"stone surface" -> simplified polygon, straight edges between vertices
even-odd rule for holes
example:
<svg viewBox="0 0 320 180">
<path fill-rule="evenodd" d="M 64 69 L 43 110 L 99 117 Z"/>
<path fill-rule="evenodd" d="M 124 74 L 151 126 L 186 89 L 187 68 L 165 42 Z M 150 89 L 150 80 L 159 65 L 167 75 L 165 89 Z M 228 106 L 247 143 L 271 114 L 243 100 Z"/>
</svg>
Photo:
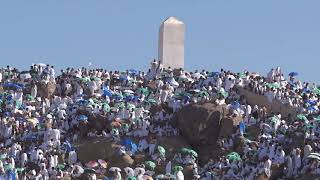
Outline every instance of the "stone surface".
<svg viewBox="0 0 320 180">
<path fill-rule="evenodd" d="M 169 66 L 174 69 L 184 68 L 184 38 L 185 26 L 183 22 L 174 17 L 170 17 L 167 19 L 161 24 L 159 32 L 158 53 L 158 59 L 161 60 L 165 68 L 168 68 Z"/>
<path fill-rule="evenodd" d="M 214 104 L 210 103 L 190 105 L 185 107 L 178 113 L 177 122 L 180 129 L 182 135 L 188 142 L 191 146 L 199 152 L 200 163 L 206 163 L 209 158 L 215 158 L 219 155 L 221 155 L 220 151 L 217 147 L 217 140 L 222 137 L 226 137 L 232 134 L 239 123 L 241 119 L 237 118 L 227 117 L 227 111 L 224 106 L 218 106 Z"/>
</svg>

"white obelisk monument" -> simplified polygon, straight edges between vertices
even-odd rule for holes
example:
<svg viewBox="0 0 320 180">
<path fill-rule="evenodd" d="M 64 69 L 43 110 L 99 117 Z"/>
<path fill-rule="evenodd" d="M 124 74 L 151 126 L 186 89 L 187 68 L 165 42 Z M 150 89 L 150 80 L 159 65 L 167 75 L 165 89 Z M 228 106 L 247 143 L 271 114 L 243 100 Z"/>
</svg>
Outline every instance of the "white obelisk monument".
<svg viewBox="0 0 320 180">
<path fill-rule="evenodd" d="M 172 67 L 170 68 L 174 69 L 184 68 L 184 40 L 185 26 L 183 22 L 179 20 L 175 17 L 170 17 L 167 19 L 161 24 L 159 32 L 158 53 L 158 58 L 163 64 L 165 68 Z"/>
</svg>

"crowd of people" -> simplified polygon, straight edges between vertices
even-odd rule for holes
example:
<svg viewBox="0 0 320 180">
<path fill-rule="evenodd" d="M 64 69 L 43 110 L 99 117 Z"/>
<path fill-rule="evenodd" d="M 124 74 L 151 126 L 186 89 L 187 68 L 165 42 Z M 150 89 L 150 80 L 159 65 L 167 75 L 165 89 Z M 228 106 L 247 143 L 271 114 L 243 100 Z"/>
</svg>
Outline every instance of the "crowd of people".
<svg viewBox="0 0 320 180">
<path fill-rule="evenodd" d="M 193 166 L 192 179 L 212 180 L 217 179 L 254 179 L 260 175 L 270 178 L 277 170 L 277 177 L 284 179 L 296 178 L 308 173 L 320 175 L 320 133 L 319 99 L 320 89 L 315 84 L 303 83 L 297 79 L 298 73 L 292 72 L 286 78 L 279 67 L 271 70 L 266 77 L 245 71 L 240 73 L 235 73 L 221 69 L 217 72 L 200 71 L 190 72 L 180 69 L 164 68 L 160 61 L 153 60 L 147 73 L 131 69 L 123 72 L 100 69 L 70 68 L 63 70 L 57 75 L 53 66 L 42 64 L 34 64 L 25 72 L 9 66 L 0 70 L 0 179 L 34 179 L 38 180 L 59 179 L 77 179 L 86 176 L 87 179 L 141 180 L 148 179 L 184 179 L 184 167 Z M 230 137 L 220 138 L 216 145 L 227 155 L 211 160 L 203 165 L 198 164 L 198 153 L 189 147 L 177 150 L 174 157 L 168 158 L 165 147 L 157 142 L 157 138 L 180 136 L 180 130 L 172 120 L 174 115 L 186 105 L 209 102 L 226 107 L 232 117 L 242 117 L 238 128 Z M 101 159 L 84 162 L 78 156 L 75 144 L 86 138 L 104 138 L 120 145 L 118 156 L 128 155 L 132 156 L 137 153 L 145 153 L 150 161 L 121 169 L 108 164 L 108 159 Z M 239 92 L 239 87 L 266 97 L 270 103 L 276 100 L 281 102 L 284 106 L 295 108 L 297 114 L 282 117 L 281 112 L 272 112 L 269 107 L 262 107 L 248 103 Z M 104 126 L 97 126 L 93 116 L 103 117 Z M 248 130 L 250 127 L 259 129 L 259 135 L 252 137 Z M 245 141 L 240 148 L 235 146 L 235 141 L 240 138 Z M 165 172 L 159 172 L 156 166 L 165 165 Z"/>
</svg>

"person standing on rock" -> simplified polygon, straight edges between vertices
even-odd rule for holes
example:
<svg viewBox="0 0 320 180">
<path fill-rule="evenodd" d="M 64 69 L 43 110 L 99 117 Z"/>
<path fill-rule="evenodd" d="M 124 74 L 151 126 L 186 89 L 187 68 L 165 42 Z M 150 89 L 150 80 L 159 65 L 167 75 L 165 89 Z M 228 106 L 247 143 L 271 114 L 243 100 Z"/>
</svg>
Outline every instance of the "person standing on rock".
<svg viewBox="0 0 320 180">
<path fill-rule="evenodd" d="M 37 88 L 37 87 L 36 83 L 32 83 L 31 92 L 31 96 L 34 98 L 38 97 L 37 96 L 37 91 L 38 93 Z"/>
<path fill-rule="evenodd" d="M 169 174 L 170 176 L 172 167 L 171 161 L 169 161 L 166 165 L 165 172 L 166 170 L 166 175 L 168 175 Z"/>
<path fill-rule="evenodd" d="M 176 174 L 176 180 L 184 180 L 184 175 L 182 171 L 180 169 Z"/>
</svg>

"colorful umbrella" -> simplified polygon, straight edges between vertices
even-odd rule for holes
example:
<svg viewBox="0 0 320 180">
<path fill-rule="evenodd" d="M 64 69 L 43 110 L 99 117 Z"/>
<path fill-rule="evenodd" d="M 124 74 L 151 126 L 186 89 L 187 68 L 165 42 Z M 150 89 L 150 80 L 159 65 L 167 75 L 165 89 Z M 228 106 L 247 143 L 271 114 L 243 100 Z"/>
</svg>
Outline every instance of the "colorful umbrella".
<svg viewBox="0 0 320 180">
<path fill-rule="evenodd" d="M 114 94 L 113 92 L 113 97 L 117 99 L 123 99 L 123 96 L 121 92 L 115 92 Z"/>
<path fill-rule="evenodd" d="M 320 156 L 315 155 L 311 154 L 308 156 L 306 157 L 310 159 L 315 159 L 319 161 L 320 161 Z"/>
<path fill-rule="evenodd" d="M 87 121 L 88 119 L 88 117 L 84 115 L 80 115 L 79 117 L 78 115 L 78 121 Z"/>
<path fill-rule="evenodd" d="M 320 121 L 320 115 L 316 117 L 315 116 L 314 120 L 319 121 Z"/>
<path fill-rule="evenodd" d="M 307 117 L 306 116 L 302 114 L 298 114 L 297 117 L 298 120 L 308 121 Z"/>
<path fill-rule="evenodd" d="M 291 77 L 298 76 L 298 73 L 296 72 L 290 72 L 289 75 Z"/>
<path fill-rule="evenodd" d="M 176 166 L 172 169 L 176 172 L 181 171 L 183 171 L 183 167 L 181 166 Z"/>
<path fill-rule="evenodd" d="M 152 161 L 146 161 L 145 164 L 146 167 L 151 169 L 152 171 L 156 166 L 156 164 Z"/>
<path fill-rule="evenodd" d="M 117 167 L 111 167 L 109 170 L 109 171 L 114 172 L 116 171 L 121 172 L 121 169 Z"/>
<path fill-rule="evenodd" d="M 266 83 L 265 86 L 267 86 L 269 88 L 273 88 L 277 89 L 280 88 L 280 85 L 276 83 Z"/>
<path fill-rule="evenodd" d="M 229 93 L 225 91 L 220 91 L 219 94 L 220 95 L 224 97 L 225 98 L 227 98 L 229 95 Z"/>
<path fill-rule="evenodd" d="M 101 159 L 98 159 L 98 163 L 101 164 L 99 165 L 106 169 L 108 164 L 107 162 Z"/>
<path fill-rule="evenodd" d="M 7 83 L 3 84 L 3 87 L 13 89 L 23 89 L 24 87 L 24 85 L 17 83 Z"/>
<path fill-rule="evenodd" d="M 158 146 L 157 148 L 159 153 L 164 156 L 166 152 L 165 148 L 161 146 Z"/>
<path fill-rule="evenodd" d="M 7 158 L 7 154 L 1 154 L 0 156 L 0 160 L 3 160 Z"/>
<path fill-rule="evenodd" d="M 308 124 L 304 126 L 304 130 L 305 130 L 309 129 L 314 128 L 314 125 Z"/>
<path fill-rule="evenodd" d="M 139 93 L 145 95 L 145 96 L 149 95 L 150 92 L 149 91 L 147 88 L 139 88 L 138 91 Z"/>
<path fill-rule="evenodd" d="M 86 167 L 91 168 L 95 168 L 99 166 L 98 162 L 94 161 L 89 161 L 86 165 Z"/>
<path fill-rule="evenodd" d="M 123 93 L 132 94 L 134 94 L 134 91 L 130 90 L 124 90 Z"/>
<path fill-rule="evenodd" d="M 145 101 L 146 103 L 151 104 L 157 104 L 157 101 L 154 99 L 149 99 Z"/>
<path fill-rule="evenodd" d="M 274 123 L 278 122 L 280 119 L 276 116 L 274 116 L 270 118 L 270 121 Z"/>
<path fill-rule="evenodd" d="M 132 69 L 131 69 L 128 71 L 130 75 L 134 76 L 139 74 L 139 71 Z"/>
<path fill-rule="evenodd" d="M 117 121 L 113 121 L 111 124 L 112 127 L 119 128 L 121 127 L 121 123 Z"/>
<path fill-rule="evenodd" d="M 6 164 L 8 165 L 4 165 L 4 170 L 6 171 L 14 169 L 13 168 L 12 164 Z"/>
<path fill-rule="evenodd" d="M 65 167 L 65 165 L 63 164 L 59 164 L 55 167 L 59 170 L 63 170 Z"/>
<path fill-rule="evenodd" d="M 125 107 L 125 103 L 121 102 L 122 103 L 118 103 L 114 106 L 119 109 L 121 108 L 124 109 Z"/>
<path fill-rule="evenodd" d="M 106 112 L 110 112 L 111 108 L 107 103 L 103 103 L 102 106 L 103 110 Z"/>
<path fill-rule="evenodd" d="M 85 170 L 84 168 L 84 173 L 91 174 L 95 174 L 96 172 L 94 169 L 90 168 L 86 168 Z"/>
<path fill-rule="evenodd" d="M 198 156 L 197 152 L 191 149 L 186 148 L 182 148 L 181 151 L 182 153 L 189 154 L 195 157 L 199 157 Z"/>
<path fill-rule="evenodd" d="M 34 126 L 38 124 L 39 122 L 40 121 L 36 118 L 30 118 L 26 120 L 34 125 Z"/>
<path fill-rule="evenodd" d="M 227 158 L 228 159 L 230 160 L 228 161 L 240 161 L 241 159 L 240 155 L 236 152 L 232 152 L 226 156 Z"/>
<path fill-rule="evenodd" d="M 210 94 L 206 91 L 202 91 L 198 93 L 198 96 L 201 97 L 208 97 L 209 95 Z"/>
<path fill-rule="evenodd" d="M 153 180 L 153 178 L 152 177 L 147 175 L 143 175 L 142 179 L 145 180 Z"/>
<path fill-rule="evenodd" d="M 320 89 L 319 88 L 315 88 L 313 91 L 314 94 L 319 95 L 320 95 Z"/>
<path fill-rule="evenodd" d="M 25 169 L 23 168 L 16 168 L 16 171 L 19 173 L 23 172 Z"/>
<path fill-rule="evenodd" d="M 239 74 L 239 77 L 242 78 L 246 78 L 247 74 L 243 72 Z"/>
</svg>

